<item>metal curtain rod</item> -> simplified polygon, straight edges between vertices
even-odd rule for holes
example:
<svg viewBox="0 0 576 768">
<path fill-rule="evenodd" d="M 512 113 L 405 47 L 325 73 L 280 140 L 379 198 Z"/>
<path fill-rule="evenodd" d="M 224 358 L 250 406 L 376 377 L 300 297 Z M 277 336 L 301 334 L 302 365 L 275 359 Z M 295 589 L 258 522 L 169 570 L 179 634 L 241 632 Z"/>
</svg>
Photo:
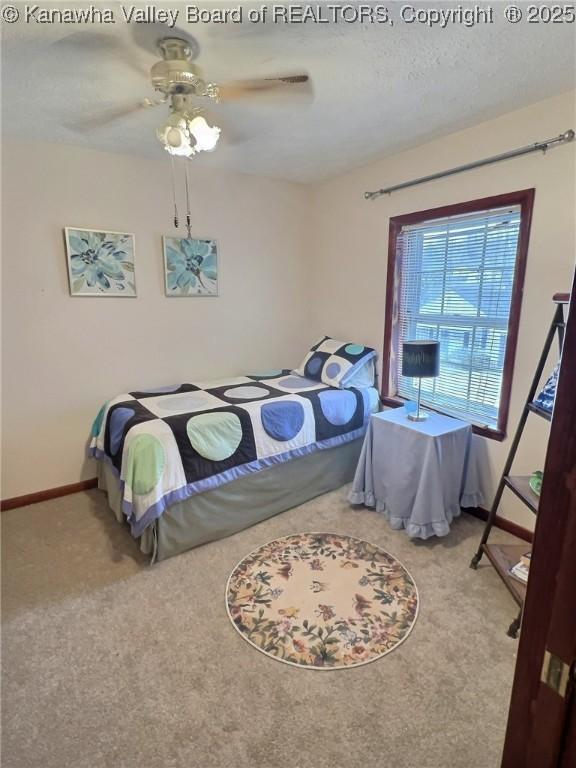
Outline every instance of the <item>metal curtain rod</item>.
<svg viewBox="0 0 576 768">
<path fill-rule="evenodd" d="M 395 191 L 453 175 L 487 165 L 538 151 L 546 152 L 546 150 L 554 145 L 567 143 L 573 141 L 575 137 L 575 132 L 572 128 L 557 136 L 557 137 L 533 144 L 514 150 L 456 167 L 451 169 L 426 176 L 374 191 L 364 193 L 364 198 L 368 200 L 372 200 L 377 198 L 384 194 L 389 194 Z"/>
</svg>

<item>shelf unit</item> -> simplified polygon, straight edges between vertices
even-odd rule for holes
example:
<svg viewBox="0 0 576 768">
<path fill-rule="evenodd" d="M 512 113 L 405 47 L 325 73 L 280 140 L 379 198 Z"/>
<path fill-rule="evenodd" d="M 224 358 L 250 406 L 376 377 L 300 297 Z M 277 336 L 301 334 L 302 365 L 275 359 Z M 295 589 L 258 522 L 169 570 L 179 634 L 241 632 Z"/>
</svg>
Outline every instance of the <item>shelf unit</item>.
<svg viewBox="0 0 576 768">
<path fill-rule="evenodd" d="M 522 607 L 526 593 L 526 585 L 513 577 L 509 573 L 510 568 L 518 562 L 521 556 L 525 554 L 527 550 L 527 545 L 499 545 L 487 544 L 483 547 L 485 553 L 518 605 Z"/>
<path fill-rule="evenodd" d="M 520 500 L 524 502 L 529 509 L 536 514 L 538 510 L 539 498 L 537 494 L 532 489 L 529 484 L 530 478 L 529 476 L 509 476 L 505 478 L 505 484 Z"/>
<path fill-rule="evenodd" d="M 478 549 L 469 566 L 475 570 L 485 553 L 520 608 L 519 614 L 508 627 L 508 634 L 512 637 L 516 637 L 520 626 L 527 586 L 509 574 L 510 568 L 517 563 L 522 555 L 526 553 L 528 545 L 501 545 L 487 543 L 495 521 L 498 509 L 504 490 L 507 488 L 519 498 L 535 515 L 538 511 L 539 499 L 530 486 L 528 476 L 510 474 L 516 454 L 529 414 L 534 414 L 551 422 L 552 415 L 534 403 L 538 386 L 556 334 L 558 335 L 559 350 L 561 355 L 565 329 L 564 306 L 570 299 L 570 294 L 555 294 L 553 300 L 556 306 L 553 317 L 518 426 L 512 443 Z"/>
</svg>

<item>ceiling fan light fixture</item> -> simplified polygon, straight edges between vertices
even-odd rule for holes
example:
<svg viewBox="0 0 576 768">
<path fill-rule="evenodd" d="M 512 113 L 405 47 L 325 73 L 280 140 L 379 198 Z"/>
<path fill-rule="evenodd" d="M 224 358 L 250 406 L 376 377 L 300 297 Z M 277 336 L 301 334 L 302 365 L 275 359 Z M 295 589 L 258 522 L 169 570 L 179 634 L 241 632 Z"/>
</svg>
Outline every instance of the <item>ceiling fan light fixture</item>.
<svg viewBox="0 0 576 768">
<path fill-rule="evenodd" d="M 211 151 L 215 149 L 220 135 L 221 129 L 215 126 L 210 126 L 203 117 L 198 115 L 191 119 L 186 115 L 174 111 L 163 126 L 156 130 L 156 134 L 159 141 L 170 154 L 177 156 L 191 157 L 201 151 Z"/>
<path fill-rule="evenodd" d="M 194 149 L 195 152 L 204 151 L 213 151 L 217 144 L 221 131 L 219 127 L 209 125 L 203 116 L 199 115 L 191 120 L 188 124 L 188 130 L 195 140 Z"/>
<path fill-rule="evenodd" d="M 176 149 L 181 147 L 186 141 L 186 137 L 183 131 L 178 128 L 173 127 L 168 129 L 166 133 L 166 143 L 172 148 Z"/>
<path fill-rule="evenodd" d="M 191 156 L 194 152 L 187 127 L 186 121 L 184 117 L 174 112 L 170 116 L 164 125 L 157 129 L 156 134 L 159 141 L 170 154 L 178 156 Z"/>
</svg>

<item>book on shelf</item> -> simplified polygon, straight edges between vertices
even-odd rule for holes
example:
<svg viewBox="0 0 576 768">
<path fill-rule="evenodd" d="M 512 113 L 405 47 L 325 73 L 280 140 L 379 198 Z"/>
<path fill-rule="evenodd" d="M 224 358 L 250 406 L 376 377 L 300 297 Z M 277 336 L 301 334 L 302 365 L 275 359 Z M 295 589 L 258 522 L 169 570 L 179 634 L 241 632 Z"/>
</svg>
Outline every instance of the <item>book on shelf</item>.
<svg viewBox="0 0 576 768">
<path fill-rule="evenodd" d="M 509 573 L 512 577 L 525 584 L 527 583 L 528 579 L 529 572 L 529 568 L 520 561 L 513 566 L 509 569 Z"/>
<path fill-rule="evenodd" d="M 520 559 L 520 563 L 529 568 L 531 559 L 531 551 L 530 551 L 522 555 Z"/>
</svg>

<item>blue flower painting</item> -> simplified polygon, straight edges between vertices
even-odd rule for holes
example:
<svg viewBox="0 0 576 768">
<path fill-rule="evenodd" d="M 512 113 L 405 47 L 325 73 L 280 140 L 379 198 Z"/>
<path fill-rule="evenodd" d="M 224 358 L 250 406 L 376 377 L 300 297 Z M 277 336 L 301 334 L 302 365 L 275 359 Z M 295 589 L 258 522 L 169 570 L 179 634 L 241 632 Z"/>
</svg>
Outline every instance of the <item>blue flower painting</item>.
<svg viewBox="0 0 576 768">
<path fill-rule="evenodd" d="M 216 241 L 203 239 L 164 237 L 165 282 L 167 296 L 218 296 L 218 279 L 217 246 Z"/>
<path fill-rule="evenodd" d="M 134 269 L 134 235 L 124 233 L 65 228 L 68 268 L 71 295 L 111 296 L 136 297 Z"/>
</svg>

